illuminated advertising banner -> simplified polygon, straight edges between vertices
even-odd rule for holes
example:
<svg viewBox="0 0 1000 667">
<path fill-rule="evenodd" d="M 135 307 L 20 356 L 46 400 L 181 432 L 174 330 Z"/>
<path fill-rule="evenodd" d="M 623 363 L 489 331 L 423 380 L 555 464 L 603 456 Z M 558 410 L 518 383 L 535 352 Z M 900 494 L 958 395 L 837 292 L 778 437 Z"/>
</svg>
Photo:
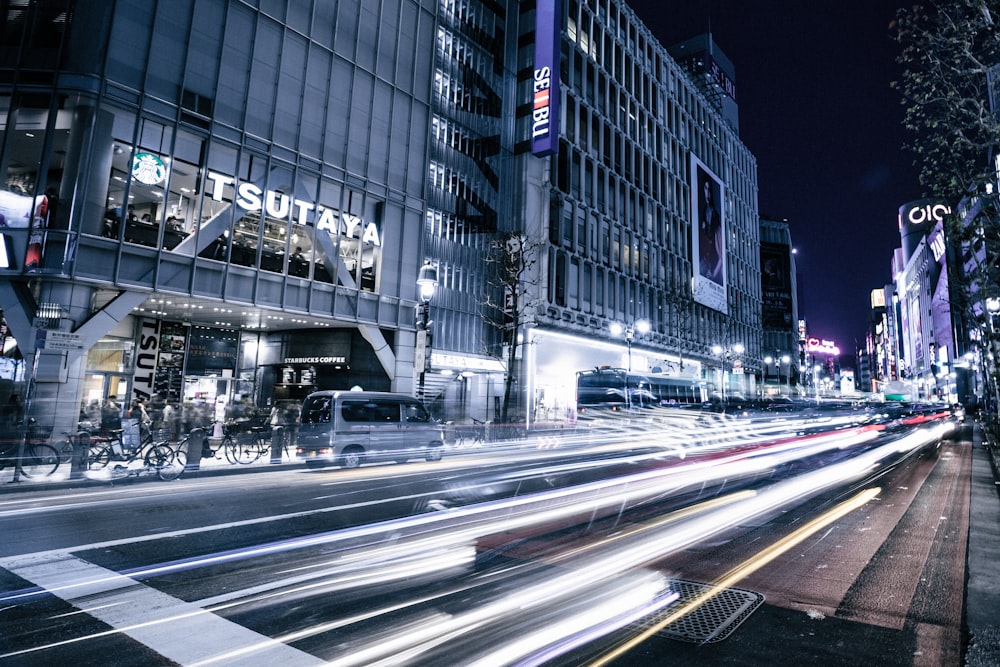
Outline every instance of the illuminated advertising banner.
<svg viewBox="0 0 1000 667">
<path fill-rule="evenodd" d="M 728 312 L 726 296 L 726 271 L 725 220 L 722 202 L 724 201 L 722 183 L 702 162 L 691 155 L 691 187 L 693 298 L 697 302 L 724 313 Z"/>
<path fill-rule="evenodd" d="M 762 324 L 764 328 L 781 329 L 790 329 L 792 325 L 792 287 L 790 253 L 790 247 L 786 244 L 761 242 L 760 246 L 762 285 Z"/>
<path fill-rule="evenodd" d="M 879 288 L 871 291 L 870 300 L 872 309 L 885 308 L 886 303 L 885 298 L 885 288 Z"/>
<path fill-rule="evenodd" d="M 31 197 L 0 189 L 0 227 L 17 228 L 27 228 L 30 223 L 33 199 Z"/>
<path fill-rule="evenodd" d="M 944 226 L 942 222 L 937 222 L 932 232 L 926 237 L 927 249 L 933 261 L 929 266 L 927 274 L 929 282 L 931 323 L 933 330 L 933 337 L 938 347 L 942 352 L 946 352 L 952 347 L 954 340 L 952 321 L 952 305 L 947 267 L 947 252 Z"/>
<path fill-rule="evenodd" d="M 531 121 L 532 153 L 538 156 L 546 156 L 558 152 L 559 126 L 560 119 L 559 110 L 560 91 L 559 86 L 560 68 L 561 0 L 538 0 L 536 7 L 536 21 L 534 67 L 532 81 L 532 102 Z"/>
<path fill-rule="evenodd" d="M 225 371 L 233 371 L 236 366 L 238 349 L 239 335 L 237 331 L 200 327 L 192 327 L 189 336 L 189 345 L 187 359 L 187 375 L 212 375 L 221 374 L 225 375 Z"/>
<path fill-rule="evenodd" d="M 187 341 L 188 328 L 180 323 L 162 322 L 160 328 L 160 339 L 154 385 L 154 392 L 159 393 L 164 393 L 168 402 L 177 402 L 181 399 L 183 379 L 183 371 Z"/>
</svg>

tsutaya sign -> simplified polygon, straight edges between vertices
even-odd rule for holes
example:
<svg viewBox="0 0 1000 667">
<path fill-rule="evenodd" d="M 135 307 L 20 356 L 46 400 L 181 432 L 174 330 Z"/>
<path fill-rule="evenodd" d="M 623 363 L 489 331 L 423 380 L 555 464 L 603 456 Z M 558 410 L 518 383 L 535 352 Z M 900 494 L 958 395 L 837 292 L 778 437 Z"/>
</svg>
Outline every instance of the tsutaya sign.
<svg viewBox="0 0 1000 667">
<path fill-rule="evenodd" d="M 347 237 L 355 237 L 366 243 L 378 246 L 382 245 L 377 226 L 371 222 L 366 222 L 359 217 L 310 202 L 296 199 L 284 193 L 271 190 L 264 191 L 252 182 L 236 182 L 234 178 L 212 172 L 207 172 L 208 185 L 208 194 L 215 201 L 224 201 L 224 188 L 235 187 L 235 204 L 246 211 L 264 211 L 268 216 L 278 219 L 286 219 L 293 223 L 313 226 L 318 230 L 342 234 Z"/>
</svg>

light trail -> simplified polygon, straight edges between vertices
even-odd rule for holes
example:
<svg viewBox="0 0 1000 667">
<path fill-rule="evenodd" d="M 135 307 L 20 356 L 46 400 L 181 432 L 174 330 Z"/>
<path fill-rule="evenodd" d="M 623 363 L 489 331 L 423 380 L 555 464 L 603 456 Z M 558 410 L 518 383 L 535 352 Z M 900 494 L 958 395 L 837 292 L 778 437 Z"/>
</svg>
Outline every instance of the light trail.
<svg viewBox="0 0 1000 667">
<path fill-rule="evenodd" d="M 137 578 L 319 546 L 335 548 L 338 565 L 285 577 L 255 587 L 198 602 L 198 606 L 218 611 L 287 594 L 308 595 L 364 585 L 376 585 L 434 573 L 442 555 L 456 549 L 450 567 L 461 568 L 468 560 L 468 545 L 482 536 L 574 519 L 598 512 L 616 511 L 691 485 L 754 475 L 786 461 L 867 443 L 879 433 L 865 429 L 851 429 L 827 435 L 803 438 L 775 445 L 772 452 L 762 447 L 704 460 L 688 460 L 622 477 L 434 513 L 371 524 L 229 552 L 140 568 L 131 573 Z M 608 597 L 608 608 L 593 616 L 593 626 L 570 635 L 556 620 L 549 630 L 550 643 L 540 642 L 534 628 L 556 603 L 564 608 L 591 598 L 597 590 L 627 572 L 639 570 L 663 556 L 752 517 L 807 498 L 830 487 L 868 474 L 879 466 L 942 436 L 946 428 L 923 429 L 918 436 L 902 438 L 794 479 L 775 483 L 757 495 L 735 497 L 659 521 L 642 530 L 628 531 L 592 548 L 576 550 L 559 559 L 556 571 L 521 579 L 518 587 L 528 588 L 466 612 L 435 620 L 436 631 L 429 632 L 416 620 L 420 632 L 393 632 L 401 641 L 393 645 L 401 654 L 417 656 L 463 638 L 488 624 L 527 622 L 520 639 L 531 631 L 533 640 L 508 649 L 514 659 L 534 660 L 532 653 L 540 655 L 577 645 L 575 636 L 595 637 L 620 627 L 619 620 L 631 614 L 614 588 L 601 588 Z M 44 587 L 71 600 L 123 576 L 112 573 Z M 374 618 L 368 614 L 298 631 L 260 644 L 268 646 Z M 0 564 L 16 573 L 32 569 L 31 555 L 3 559 Z M 646 608 L 662 598 L 662 592 L 633 599 L 632 608 Z M 375 661 L 386 644 L 358 648 Z M 185 616 L 156 619 L 156 624 L 170 624 Z"/>
<path fill-rule="evenodd" d="M 674 612 L 618 647 L 590 663 L 591 667 L 600 667 L 620 657 L 654 635 L 697 609 L 714 597 L 770 562 L 817 532 L 871 501 L 882 491 L 878 486 L 861 492 L 804 525 L 735 568 L 715 582 L 710 588 L 690 601 Z"/>
</svg>

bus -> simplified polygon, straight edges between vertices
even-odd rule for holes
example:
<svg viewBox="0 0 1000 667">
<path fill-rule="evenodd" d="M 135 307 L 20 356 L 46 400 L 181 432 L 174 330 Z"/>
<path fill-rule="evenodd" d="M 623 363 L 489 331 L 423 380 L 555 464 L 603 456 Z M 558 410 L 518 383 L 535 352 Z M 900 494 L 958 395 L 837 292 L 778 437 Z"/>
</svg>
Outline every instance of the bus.
<svg viewBox="0 0 1000 667">
<path fill-rule="evenodd" d="M 600 407 L 616 409 L 665 405 L 673 405 L 693 407 L 700 406 L 707 398 L 704 384 L 695 379 L 655 374 L 629 372 L 621 368 L 599 367 L 594 369 L 577 372 L 577 411 Z"/>
</svg>

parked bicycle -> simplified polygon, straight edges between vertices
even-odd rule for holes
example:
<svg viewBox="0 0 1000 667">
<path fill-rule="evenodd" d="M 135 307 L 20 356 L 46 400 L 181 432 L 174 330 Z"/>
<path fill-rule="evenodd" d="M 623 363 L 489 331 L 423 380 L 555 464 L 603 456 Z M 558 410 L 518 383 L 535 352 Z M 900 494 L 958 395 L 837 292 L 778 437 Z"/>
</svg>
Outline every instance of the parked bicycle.
<svg viewBox="0 0 1000 667">
<path fill-rule="evenodd" d="M 247 421 L 228 421 L 223 424 L 224 437 L 219 447 L 223 450 L 227 460 L 231 463 L 250 464 L 267 455 L 270 450 L 270 425 L 254 420 Z"/>
<path fill-rule="evenodd" d="M 111 472 L 113 478 L 136 476 L 146 473 L 155 473 L 159 479 L 166 481 L 177 479 L 184 471 L 186 460 L 184 452 L 171 446 L 168 432 L 147 430 L 137 439 L 123 440 L 123 429 L 113 429 L 104 436 L 93 436 L 87 465 L 92 469 L 102 469 L 115 462 Z M 141 460 L 143 464 L 141 468 L 132 465 Z"/>
<path fill-rule="evenodd" d="M 451 427 L 451 442 L 454 447 L 459 448 L 470 446 L 479 446 L 485 444 L 486 440 L 486 423 L 472 417 L 472 424 L 453 424 Z"/>
<path fill-rule="evenodd" d="M 60 464 L 59 452 L 53 447 L 45 443 L 34 442 L 29 439 L 25 442 L 20 461 L 20 472 L 27 478 L 39 478 L 51 475 L 57 470 Z M 20 446 L 20 441 L 12 440 L 0 445 L 0 468 L 17 466 Z"/>
</svg>

